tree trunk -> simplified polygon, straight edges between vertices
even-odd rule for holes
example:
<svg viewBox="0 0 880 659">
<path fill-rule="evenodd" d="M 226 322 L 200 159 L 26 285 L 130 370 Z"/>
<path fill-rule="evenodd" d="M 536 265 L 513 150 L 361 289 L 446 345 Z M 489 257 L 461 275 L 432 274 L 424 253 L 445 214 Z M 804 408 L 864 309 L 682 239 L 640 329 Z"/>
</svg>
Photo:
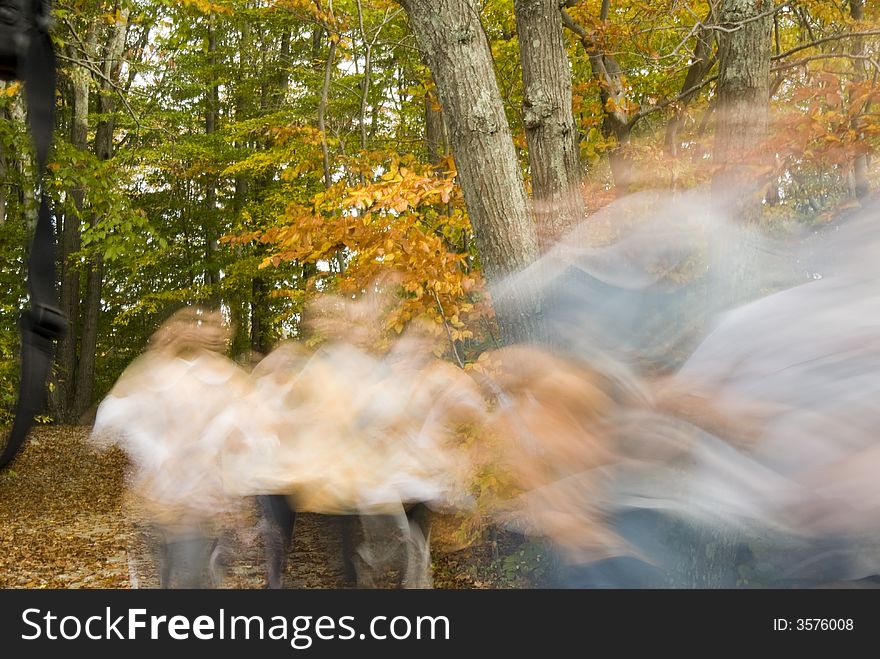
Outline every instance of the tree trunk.
<svg viewBox="0 0 880 659">
<path fill-rule="evenodd" d="M 0 185 L 0 228 L 5 223 L 7 216 L 7 187 L 5 183 L 8 179 L 9 166 L 4 145 L 0 142 L 0 181 L 4 181 L 4 185 Z M 0 122 L 7 122 L 9 118 L 6 108 L 0 108 Z M 0 81 L 0 93 L 4 93 L 8 84 L 4 81 Z"/>
<path fill-rule="evenodd" d="M 280 38 L 280 46 L 279 48 L 280 60 L 278 68 L 277 87 L 277 94 L 274 106 L 280 109 L 285 101 L 289 90 L 290 80 L 291 54 L 291 33 L 289 29 L 285 29 Z"/>
<path fill-rule="evenodd" d="M 436 165 L 449 153 L 448 136 L 442 109 L 436 94 L 436 90 L 428 88 L 425 95 L 425 142 L 428 162 Z"/>
<path fill-rule="evenodd" d="M 84 303 L 84 311 L 82 319 L 82 330 L 73 409 L 75 419 L 79 419 L 92 405 L 94 396 L 96 354 L 98 330 L 100 315 L 100 306 L 103 277 L 103 258 L 99 255 L 95 255 L 94 261 L 87 270 L 87 294 Z"/>
<path fill-rule="evenodd" d="M 681 88 L 681 98 L 675 106 L 675 110 L 667 125 L 664 142 L 668 153 L 673 157 L 679 156 L 680 138 L 679 133 L 684 120 L 684 114 L 687 107 L 690 102 L 698 92 L 695 88 L 705 77 L 716 61 L 712 46 L 715 39 L 713 30 L 703 27 L 697 31 L 697 39 L 686 76 Z M 713 23 L 714 10 L 711 8 L 705 23 Z"/>
<path fill-rule="evenodd" d="M 581 173 L 578 151 L 577 131 L 572 110 L 572 87 L 569 61 L 566 53 L 558 0 L 515 0 L 514 4 L 524 83 L 523 118 L 527 140 L 532 187 L 532 200 L 539 236 L 543 247 L 549 246 L 559 237 L 577 224 L 583 215 L 583 201 L 580 193 Z"/>
<path fill-rule="evenodd" d="M 721 48 L 714 160 L 716 172 L 713 178 L 713 189 L 717 195 L 730 202 L 738 221 L 745 223 L 755 222 L 759 219 L 761 201 L 756 180 L 754 167 L 762 164 L 761 146 L 767 135 L 769 116 L 770 63 L 772 18 L 768 10 L 772 8 L 771 0 L 726 0 L 721 15 L 721 25 L 728 30 L 721 34 Z"/>
<path fill-rule="evenodd" d="M 726 30 L 720 34 L 720 63 L 714 161 L 716 169 L 712 182 L 713 193 L 729 209 L 732 226 L 714 228 L 710 240 L 710 267 L 707 284 L 709 313 L 717 313 L 751 300 L 760 294 L 760 283 L 756 277 L 759 266 L 757 234 L 763 199 L 762 188 L 754 168 L 765 162 L 761 147 L 768 131 L 772 16 L 770 0 L 725 0 L 720 22 Z M 729 587 L 732 571 L 735 578 L 738 558 L 743 554 L 742 537 L 735 531 L 683 530 L 682 545 L 686 554 L 688 545 L 700 549 L 692 554 L 692 564 L 687 573 L 693 574 L 694 582 L 691 587 Z"/>
<path fill-rule="evenodd" d="M 721 15 L 722 32 L 714 156 L 715 171 L 712 182 L 713 194 L 727 208 L 734 225 L 723 232 L 720 226 L 713 234 L 709 289 L 711 310 L 719 311 L 749 300 L 759 293 L 754 275 L 758 258 L 755 233 L 762 209 L 761 183 L 755 170 L 767 162 L 761 148 L 768 131 L 772 16 L 768 10 L 772 8 L 770 0 L 726 0 Z"/>
<path fill-rule="evenodd" d="M 361 150 L 366 152 L 367 144 L 367 133 L 366 118 L 371 84 L 372 66 L 372 51 L 373 43 L 368 39 L 364 23 L 364 18 L 361 0 L 357 0 L 357 13 L 362 41 L 364 48 L 364 74 L 361 87 L 361 102 L 359 120 Z"/>
<path fill-rule="evenodd" d="M 244 358 L 251 349 L 251 309 L 252 281 L 240 281 L 236 288 L 235 299 L 229 300 L 234 328 L 231 349 L 233 355 L 238 358 Z M 238 54 L 240 82 L 245 82 L 251 59 L 253 48 L 250 22 L 247 18 L 243 18 L 240 29 Z M 249 177 L 244 174 L 237 174 L 234 181 L 233 210 L 234 217 L 237 222 L 247 204 L 250 187 Z M 250 107 L 252 99 L 242 89 L 238 89 L 234 102 L 235 122 L 241 122 L 251 117 Z M 238 247 L 236 256 L 245 257 L 244 248 Z M 246 137 L 243 144 L 235 144 L 236 147 L 248 146 Z"/>
<path fill-rule="evenodd" d="M 81 248 L 81 226 L 84 209 L 84 190 L 79 186 L 70 192 L 76 212 L 67 212 L 62 226 L 61 247 L 59 256 L 61 277 L 60 302 L 62 311 L 70 321 L 68 332 L 59 343 L 57 355 L 57 370 L 54 394 L 51 398 L 54 415 L 64 423 L 76 422 L 74 398 L 79 330 L 78 323 L 80 304 L 80 267 L 71 261 L 71 256 Z M 71 144 L 80 151 L 88 151 L 89 74 L 83 66 L 76 65 L 72 70 L 72 103 Z M 95 34 L 93 29 L 87 43 L 93 40 Z"/>
<path fill-rule="evenodd" d="M 318 129 L 321 135 L 323 177 L 325 188 L 329 188 L 332 184 L 325 122 L 326 110 L 328 103 L 329 91 L 335 55 L 336 46 L 336 42 L 331 39 L 328 49 L 327 58 L 325 62 L 323 83 L 317 113 L 317 117 Z"/>
<path fill-rule="evenodd" d="M 609 164 L 614 184 L 618 195 L 624 195 L 629 192 L 635 180 L 634 176 L 632 155 L 629 150 L 629 146 L 631 135 L 631 127 L 614 119 L 612 113 L 606 113 L 603 123 L 603 130 L 606 137 L 614 137 L 616 143 L 608 152 Z"/>
<path fill-rule="evenodd" d="M 479 3 L 473 0 L 401 0 L 423 55 L 435 79 L 448 128 L 461 186 L 486 275 L 490 284 L 499 283 L 505 276 L 532 264 L 538 256 L 536 232 L 532 221 L 516 155 L 495 76 L 491 52 L 479 18 Z M 538 335 L 540 303 L 535 293 L 523 292 L 518 298 L 495 307 L 502 338 L 509 343 Z"/>
<path fill-rule="evenodd" d="M 207 286 L 211 290 L 210 295 L 214 302 L 219 302 L 219 295 L 213 289 L 220 281 L 219 265 L 216 260 L 216 255 L 219 249 L 217 220 L 216 216 L 217 202 L 216 196 L 217 184 L 216 177 L 212 174 L 206 174 L 206 196 L 205 203 L 207 212 L 204 224 L 206 247 L 206 263 L 205 282 Z M 217 42 L 215 28 L 215 15 L 210 13 L 208 21 L 207 51 L 210 71 L 205 116 L 205 134 L 209 137 L 215 134 L 219 108 L 219 86 L 216 81 L 217 53 Z"/>
<path fill-rule="evenodd" d="M 76 376 L 76 387 L 73 411 L 78 419 L 93 403 L 98 329 L 103 280 L 103 259 L 101 254 L 94 253 L 88 270 L 86 296 L 82 313 L 82 330 Z M 129 9 L 120 7 L 116 14 L 116 23 L 109 29 L 103 53 L 103 62 L 98 109 L 102 119 L 96 127 L 94 143 L 94 154 L 101 160 L 110 160 L 113 155 L 114 143 L 116 95 L 112 87 L 120 78 L 122 58 L 128 30 Z M 97 224 L 98 218 L 93 215 L 91 221 L 93 226 Z"/>
<path fill-rule="evenodd" d="M 249 303 L 250 291 L 246 289 L 244 284 L 239 284 L 234 295 L 229 301 L 232 316 L 233 332 L 231 347 L 231 353 L 236 358 L 244 356 L 250 348 L 250 307 Z M 233 200 L 233 209 L 234 217 L 239 217 L 246 204 L 248 189 L 248 181 L 244 175 L 237 175 L 235 179 L 235 188 Z M 237 120 L 242 119 L 239 115 L 240 105 L 237 103 Z M 240 257 L 242 248 L 236 248 Z"/>
<path fill-rule="evenodd" d="M 870 190 L 868 179 L 868 165 L 866 153 L 860 153 L 854 156 L 852 165 L 853 185 L 853 196 L 860 201 L 866 198 Z M 864 0 L 849 0 L 851 17 L 858 22 L 864 19 Z M 863 60 L 857 59 L 852 62 L 856 73 L 856 80 L 861 81 L 865 80 L 867 76 L 867 63 Z M 865 50 L 864 37 L 857 37 L 853 39 L 852 54 L 857 57 L 863 57 Z M 853 123 L 857 122 L 858 118 L 854 118 Z"/>
<path fill-rule="evenodd" d="M 627 194 L 633 181 L 633 164 L 628 148 L 632 126 L 632 105 L 628 100 L 621 69 L 615 57 L 610 53 L 606 52 L 602 43 L 569 16 L 564 8 L 560 8 L 561 17 L 564 25 L 578 36 L 588 56 L 593 77 L 598 83 L 603 114 L 602 130 L 606 138 L 614 138 L 615 144 L 609 151 L 608 155 L 612 178 L 618 195 Z M 610 4 L 609 0 L 604 0 L 601 6 L 599 20 L 603 23 L 607 21 Z"/>
<path fill-rule="evenodd" d="M 252 282 L 251 315 L 251 350 L 262 355 L 268 354 L 272 347 L 268 334 L 269 327 L 265 317 L 268 307 L 268 297 L 262 277 L 255 277 Z"/>
</svg>

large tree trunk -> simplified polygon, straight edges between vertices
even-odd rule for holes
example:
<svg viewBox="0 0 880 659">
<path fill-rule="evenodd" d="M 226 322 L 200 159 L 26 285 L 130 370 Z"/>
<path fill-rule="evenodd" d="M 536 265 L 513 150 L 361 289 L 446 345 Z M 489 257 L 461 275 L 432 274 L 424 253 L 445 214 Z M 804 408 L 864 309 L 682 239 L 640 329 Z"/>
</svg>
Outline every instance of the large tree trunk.
<svg viewBox="0 0 880 659">
<path fill-rule="evenodd" d="M 458 177 L 475 235 L 485 273 L 490 285 L 534 262 L 538 255 L 537 238 L 495 75 L 491 53 L 479 16 L 479 3 L 472 0 L 401 0 L 420 48 L 436 82 L 458 171 Z M 509 343 L 538 335 L 539 322 L 538 313 L 540 303 L 536 295 L 524 292 L 519 298 L 497 306 L 496 311 L 502 338 Z"/>
<path fill-rule="evenodd" d="M 750 223 L 758 220 L 761 201 L 755 176 L 755 167 L 762 163 L 761 145 L 767 135 L 769 115 L 770 66 L 772 17 L 769 11 L 772 7 L 770 0 L 725 0 L 720 22 L 726 30 L 722 34 L 714 158 L 716 170 L 712 185 L 718 195 L 732 202 L 739 222 Z"/>
<path fill-rule="evenodd" d="M 768 132 L 772 17 L 770 0 L 726 0 L 721 13 L 721 24 L 725 29 L 720 38 L 720 62 L 714 160 L 715 170 L 712 185 L 714 195 L 728 210 L 733 224 L 723 234 L 719 229 L 713 232 L 713 271 L 710 275 L 710 302 L 712 310 L 722 310 L 747 301 L 759 293 L 755 276 L 757 267 L 756 232 L 762 209 L 762 185 L 758 172 L 766 163 L 767 157 L 762 148 Z"/>
<path fill-rule="evenodd" d="M 572 110 L 572 87 L 569 61 L 566 53 L 558 0 L 515 0 L 514 4 L 524 83 L 523 118 L 528 146 L 532 188 L 532 202 L 542 246 L 547 246 L 577 223 L 583 214 L 583 201 L 580 193 L 581 173 L 578 152 L 577 132 Z"/>
<path fill-rule="evenodd" d="M 711 258 L 707 290 L 709 313 L 720 312 L 751 300 L 760 294 L 758 238 L 758 226 L 763 201 L 762 188 L 755 169 L 765 162 L 761 147 L 768 131 L 772 16 L 770 0 L 725 0 L 721 15 L 724 30 L 720 37 L 720 63 L 714 161 L 716 168 L 712 183 L 713 192 L 729 211 L 732 222 L 726 227 L 714 227 L 710 239 Z M 697 547 L 698 551 L 691 551 L 686 574 L 693 574 L 694 582 L 691 587 L 729 587 L 736 584 L 738 561 L 750 552 L 744 550 L 743 537 L 735 531 L 682 530 L 680 539 L 683 555 L 688 555 L 687 547 Z"/>
</svg>

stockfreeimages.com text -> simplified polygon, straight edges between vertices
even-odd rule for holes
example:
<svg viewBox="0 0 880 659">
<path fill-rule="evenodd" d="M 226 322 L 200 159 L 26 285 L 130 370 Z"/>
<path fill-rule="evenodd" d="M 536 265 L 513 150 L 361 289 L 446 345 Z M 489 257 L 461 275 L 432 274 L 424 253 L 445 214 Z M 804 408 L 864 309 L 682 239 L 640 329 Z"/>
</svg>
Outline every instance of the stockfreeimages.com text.
<svg viewBox="0 0 880 659">
<path fill-rule="evenodd" d="M 52 612 L 34 608 L 25 609 L 22 613 L 22 620 L 27 630 L 20 636 L 24 640 L 71 640 L 83 638 L 91 640 L 154 640 L 168 638 L 175 640 L 222 640 L 231 639 L 260 640 L 267 639 L 288 641 L 293 649 L 307 649 L 317 640 L 351 640 L 355 639 L 398 640 L 412 639 L 423 640 L 450 640 L 450 620 L 445 616 L 373 616 L 360 632 L 354 616 L 322 616 L 300 615 L 295 617 L 254 615 L 228 615 L 223 608 L 214 615 L 199 615 L 193 618 L 182 615 L 149 615 L 145 608 L 126 609 L 122 614 L 113 613 L 110 607 L 106 607 L 104 614 L 87 616 L 65 615 L 60 617 Z"/>
</svg>

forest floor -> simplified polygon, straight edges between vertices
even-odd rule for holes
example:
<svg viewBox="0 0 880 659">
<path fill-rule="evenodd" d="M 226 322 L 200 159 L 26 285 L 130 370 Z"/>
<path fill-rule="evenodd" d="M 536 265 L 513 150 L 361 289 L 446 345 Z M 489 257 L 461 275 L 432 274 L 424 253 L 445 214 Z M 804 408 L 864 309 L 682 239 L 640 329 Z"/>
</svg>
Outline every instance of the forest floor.
<svg viewBox="0 0 880 659">
<path fill-rule="evenodd" d="M 150 533 L 130 510 L 131 504 L 125 494 L 126 457 L 118 448 L 96 453 L 85 444 L 90 428 L 81 426 L 46 426 L 37 428 L 11 468 L 0 473 L 0 588 L 157 588 L 158 582 L 150 544 Z M 317 515 L 300 515 L 285 580 L 285 588 L 341 588 L 347 586 L 343 576 L 339 525 L 334 518 Z M 517 550 L 516 540 L 502 536 L 493 543 L 472 544 L 464 548 L 432 545 L 435 588 L 489 588 L 522 587 L 526 584 L 512 577 L 501 557 Z M 234 551 L 221 587 L 236 589 L 260 589 L 264 582 L 261 542 L 255 514 L 252 524 L 247 524 L 232 537 Z"/>
</svg>

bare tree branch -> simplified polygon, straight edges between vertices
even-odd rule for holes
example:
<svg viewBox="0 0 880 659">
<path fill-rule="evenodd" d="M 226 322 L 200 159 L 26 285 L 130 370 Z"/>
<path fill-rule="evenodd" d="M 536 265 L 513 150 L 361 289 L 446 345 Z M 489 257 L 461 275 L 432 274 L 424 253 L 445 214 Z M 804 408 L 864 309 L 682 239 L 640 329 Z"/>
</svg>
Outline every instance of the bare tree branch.
<svg viewBox="0 0 880 659">
<path fill-rule="evenodd" d="M 113 90 L 122 102 L 127 112 L 135 123 L 139 131 L 141 127 L 141 123 L 139 118 L 126 98 L 126 90 L 123 89 L 101 70 L 96 67 L 91 59 L 83 60 L 69 57 L 61 53 L 56 53 L 56 57 L 61 60 L 68 61 L 86 69 L 99 78 Z"/>
<path fill-rule="evenodd" d="M 780 54 L 771 57 L 771 61 L 778 61 L 798 52 L 826 43 L 839 40 L 850 38 L 866 36 L 875 36 L 880 35 L 880 29 L 871 30 L 856 32 L 850 32 L 833 35 L 815 40 L 792 48 Z"/>
<path fill-rule="evenodd" d="M 767 11 L 737 22 L 729 27 L 719 24 L 710 25 L 704 24 L 702 25 L 705 29 L 721 31 L 727 33 L 735 32 L 741 29 L 749 23 L 761 20 L 769 16 L 774 16 L 787 7 L 792 4 L 793 0 L 788 0 Z M 694 12 L 688 8 L 689 11 Z"/>
<path fill-rule="evenodd" d="M 720 77 L 716 74 L 685 90 L 673 97 L 647 107 L 642 108 L 633 115 L 628 124 L 632 126 L 641 119 L 647 116 L 663 109 L 687 97 L 702 88 L 716 81 Z"/>
<path fill-rule="evenodd" d="M 876 69 L 880 69 L 880 63 L 873 57 L 866 55 L 858 55 L 846 53 L 823 53 L 804 57 L 794 61 L 776 65 L 771 68 L 771 71 L 780 71 L 798 67 L 806 64 L 811 61 L 827 59 L 846 59 L 854 61 L 861 61 L 870 65 Z"/>
</svg>

